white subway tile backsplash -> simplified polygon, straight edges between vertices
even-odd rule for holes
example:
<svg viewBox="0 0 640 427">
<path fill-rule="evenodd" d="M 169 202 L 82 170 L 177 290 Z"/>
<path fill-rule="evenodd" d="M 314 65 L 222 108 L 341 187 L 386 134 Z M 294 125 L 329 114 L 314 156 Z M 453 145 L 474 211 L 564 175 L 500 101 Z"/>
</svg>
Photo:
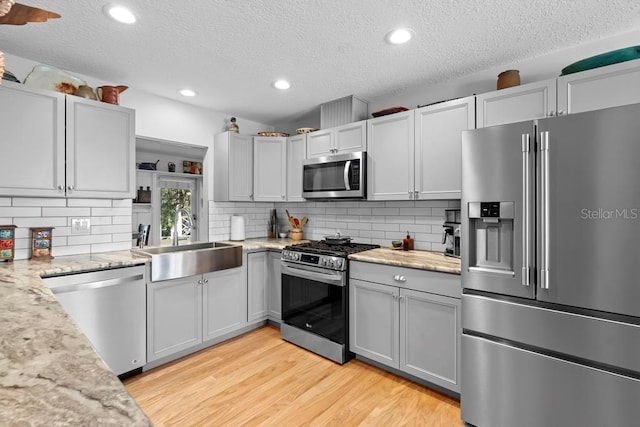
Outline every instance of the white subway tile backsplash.
<svg viewBox="0 0 640 427">
<path fill-rule="evenodd" d="M 126 241 L 110 243 L 92 244 L 91 247 L 91 253 L 96 253 L 114 251 L 126 250 L 131 249 L 131 238 Z"/>
<path fill-rule="evenodd" d="M 72 207 L 112 207 L 112 200 L 108 199 L 67 199 L 67 206 Z"/>
<path fill-rule="evenodd" d="M 42 208 L 38 207 L 0 207 L 0 216 L 7 217 L 38 217 L 42 216 Z"/>
<path fill-rule="evenodd" d="M 131 208 L 110 208 L 112 207 L 106 208 L 95 208 L 95 207 L 91 209 L 91 216 L 116 216 L 131 215 Z"/>
<path fill-rule="evenodd" d="M 376 224 L 372 224 L 372 230 L 389 231 L 398 231 L 401 229 L 400 228 L 399 224 L 395 223 L 374 223 Z"/>
<path fill-rule="evenodd" d="M 87 254 L 91 253 L 91 249 L 90 245 L 85 245 L 71 246 L 59 246 L 58 247 L 54 246 L 52 249 L 52 254 L 55 256 L 61 256 L 74 255 Z"/>
<path fill-rule="evenodd" d="M 131 225 L 132 223 L 132 216 L 130 215 L 128 216 L 116 216 L 112 217 L 112 223 L 115 224 L 122 224 Z"/>
<path fill-rule="evenodd" d="M 101 234 L 99 235 L 72 235 L 67 237 L 68 245 L 78 245 L 98 243 L 112 243 L 112 236 L 109 234 Z M 131 238 L 131 234 L 129 232 L 129 238 Z"/>
<path fill-rule="evenodd" d="M 131 208 L 132 206 L 132 199 L 120 199 L 118 200 L 112 200 L 112 207 L 118 207 Z"/>
<path fill-rule="evenodd" d="M 58 227 L 58 226 L 62 227 L 67 225 L 67 217 L 44 217 L 22 218 L 14 217 L 13 223 L 19 227 Z"/>
<path fill-rule="evenodd" d="M 52 252 L 54 256 L 76 255 L 108 250 L 118 250 L 131 247 L 131 235 L 132 207 L 131 200 L 42 198 L 15 197 L 11 198 L 0 198 L 0 223 L 14 224 L 18 226 L 16 230 L 16 244 L 18 248 L 15 255 L 15 259 L 26 259 L 30 257 L 31 249 L 31 234 L 30 227 L 54 227 L 53 234 L 53 247 Z M 90 218 L 92 234 L 72 234 L 71 225 L 72 218 Z"/>
<path fill-rule="evenodd" d="M 89 216 L 91 212 L 90 208 L 66 207 L 42 207 L 42 216 L 52 216 L 79 217 L 85 217 Z"/>
<path fill-rule="evenodd" d="M 67 207 L 66 199 L 62 198 L 17 198 L 17 197 L 12 199 L 12 206 L 20 206 L 27 207 L 25 206 L 46 207 L 54 207 L 52 206 L 61 207 Z"/>
<path fill-rule="evenodd" d="M 433 200 L 419 201 L 391 201 L 383 202 L 353 201 L 336 201 L 276 204 L 264 203 L 255 203 L 209 202 L 209 240 L 225 240 L 229 238 L 231 213 L 245 216 L 245 230 L 247 238 L 266 236 L 271 210 L 276 207 L 281 231 L 291 229 L 286 219 L 285 209 L 289 210 L 291 215 L 299 217 L 307 216 L 310 220 L 304 229 L 304 238 L 318 240 L 339 230 L 345 235 L 351 236 L 355 242 L 379 244 L 383 246 L 390 246 L 390 241 L 404 238 L 408 229 L 415 241 L 415 248 L 425 250 L 445 251 L 441 241 L 441 232 L 444 219 L 444 209 L 460 206 L 457 200 Z"/>
<path fill-rule="evenodd" d="M 95 235 L 98 234 L 110 234 L 131 232 L 131 224 L 121 224 L 119 225 L 113 225 L 93 226 L 92 224 L 91 230 L 91 234 Z"/>
</svg>

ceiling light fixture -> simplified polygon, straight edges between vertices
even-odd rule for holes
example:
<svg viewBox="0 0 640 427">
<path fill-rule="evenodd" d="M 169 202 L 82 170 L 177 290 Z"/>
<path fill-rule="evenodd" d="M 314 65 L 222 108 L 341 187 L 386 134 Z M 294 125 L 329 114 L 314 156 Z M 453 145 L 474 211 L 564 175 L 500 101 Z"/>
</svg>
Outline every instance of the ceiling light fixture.
<svg viewBox="0 0 640 427">
<path fill-rule="evenodd" d="M 179 91 L 180 94 L 186 97 L 193 97 L 197 95 L 197 92 L 194 91 L 190 89 L 183 89 Z"/>
<path fill-rule="evenodd" d="M 290 84 L 288 81 L 284 80 L 281 79 L 274 82 L 273 85 L 276 88 L 281 90 L 285 90 L 289 89 L 291 85 Z"/>
<path fill-rule="evenodd" d="M 402 44 L 408 42 L 412 38 L 413 34 L 412 30 L 403 28 L 402 28 L 391 31 L 385 37 L 386 41 L 391 44 Z"/>
<path fill-rule="evenodd" d="M 136 18 L 130 10 L 122 6 L 116 5 L 107 5 L 104 9 L 108 16 L 119 22 L 128 24 L 132 24 L 136 22 Z"/>
</svg>

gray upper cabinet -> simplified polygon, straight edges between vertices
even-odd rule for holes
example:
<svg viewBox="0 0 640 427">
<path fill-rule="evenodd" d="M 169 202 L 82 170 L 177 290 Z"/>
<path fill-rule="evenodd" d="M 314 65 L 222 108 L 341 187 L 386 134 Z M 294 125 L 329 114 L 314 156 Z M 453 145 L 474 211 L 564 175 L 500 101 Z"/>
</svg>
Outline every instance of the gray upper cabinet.
<svg viewBox="0 0 640 427">
<path fill-rule="evenodd" d="M 0 194 L 10 196 L 80 197 L 103 198 L 133 198 L 135 194 L 135 114 L 134 110 L 95 101 L 29 87 L 4 81 L 0 88 L 0 126 L 5 141 L 11 145 L 12 159 L 28 159 L 29 168 L 16 161 L 3 163 L 3 173 L 13 178 L 0 184 Z"/>
<path fill-rule="evenodd" d="M 286 201 L 287 168 L 287 140 L 283 137 L 254 137 L 254 178 L 253 186 L 254 200 L 262 202 L 282 202 Z"/>
<path fill-rule="evenodd" d="M 287 138 L 287 162 L 286 160 L 287 168 L 287 186 L 287 201 L 292 202 L 301 202 L 306 201 L 302 196 L 303 183 L 302 185 L 303 177 L 303 161 L 306 157 L 306 150 L 307 134 L 302 134 Z"/>
<path fill-rule="evenodd" d="M 328 129 L 324 129 L 307 134 L 307 158 L 313 158 L 345 153 L 363 151 L 367 151 L 367 120 L 352 123 Z"/>
<path fill-rule="evenodd" d="M 461 131 L 475 128 L 475 101 L 473 96 L 428 106 L 415 110 L 415 188 L 414 199 L 459 199 L 461 195 Z"/>
<path fill-rule="evenodd" d="M 253 136 L 224 132 L 214 136 L 214 201 L 253 201 Z"/>
<path fill-rule="evenodd" d="M 66 160 L 67 164 L 66 173 L 67 197 L 135 198 L 135 135 L 134 110 L 110 104 L 72 96 L 66 96 Z"/>
<path fill-rule="evenodd" d="M 368 136 L 367 177 L 367 200 L 412 200 L 414 195 L 414 150 L 415 144 L 414 111 L 408 111 L 368 120 L 367 132 Z"/>
<path fill-rule="evenodd" d="M 577 113 L 636 103 L 640 103 L 640 60 L 634 60 L 559 77 L 557 81 L 558 85 L 558 110 L 568 114 Z"/>
<path fill-rule="evenodd" d="M 504 89 L 482 94 L 476 96 L 476 127 L 479 128 L 542 118 L 556 115 L 556 78 Z"/>
</svg>

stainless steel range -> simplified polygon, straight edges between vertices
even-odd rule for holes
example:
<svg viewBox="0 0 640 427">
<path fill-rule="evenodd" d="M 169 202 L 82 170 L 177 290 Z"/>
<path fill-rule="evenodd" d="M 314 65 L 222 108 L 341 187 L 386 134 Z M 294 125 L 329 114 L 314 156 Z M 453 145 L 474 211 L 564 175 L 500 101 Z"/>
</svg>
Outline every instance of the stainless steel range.
<svg viewBox="0 0 640 427">
<path fill-rule="evenodd" d="M 281 334 L 282 338 L 297 345 L 341 364 L 353 357 L 348 350 L 348 255 L 380 247 L 376 245 L 349 243 L 350 239 L 342 237 L 337 244 L 331 244 L 326 241 L 314 241 L 285 247 L 282 252 L 281 262 L 282 278 L 282 317 Z"/>
</svg>

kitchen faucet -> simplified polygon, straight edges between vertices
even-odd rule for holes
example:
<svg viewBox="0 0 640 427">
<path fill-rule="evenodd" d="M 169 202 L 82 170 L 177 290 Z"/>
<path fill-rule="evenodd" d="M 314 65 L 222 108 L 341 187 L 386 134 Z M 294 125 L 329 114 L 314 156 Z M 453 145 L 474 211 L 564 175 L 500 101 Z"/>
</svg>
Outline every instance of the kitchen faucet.
<svg viewBox="0 0 640 427">
<path fill-rule="evenodd" d="M 191 215 L 190 211 L 184 208 L 178 208 L 175 212 L 174 217 L 174 221 L 173 240 L 172 242 L 173 246 L 178 246 L 179 239 L 178 232 L 179 228 L 177 227 L 182 227 L 181 220 L 181 214 L 186 215 L 187 221 L 186 226 L 190 232 L 194 225 L 193 223 L 193 219 Z"/>
</svg>

